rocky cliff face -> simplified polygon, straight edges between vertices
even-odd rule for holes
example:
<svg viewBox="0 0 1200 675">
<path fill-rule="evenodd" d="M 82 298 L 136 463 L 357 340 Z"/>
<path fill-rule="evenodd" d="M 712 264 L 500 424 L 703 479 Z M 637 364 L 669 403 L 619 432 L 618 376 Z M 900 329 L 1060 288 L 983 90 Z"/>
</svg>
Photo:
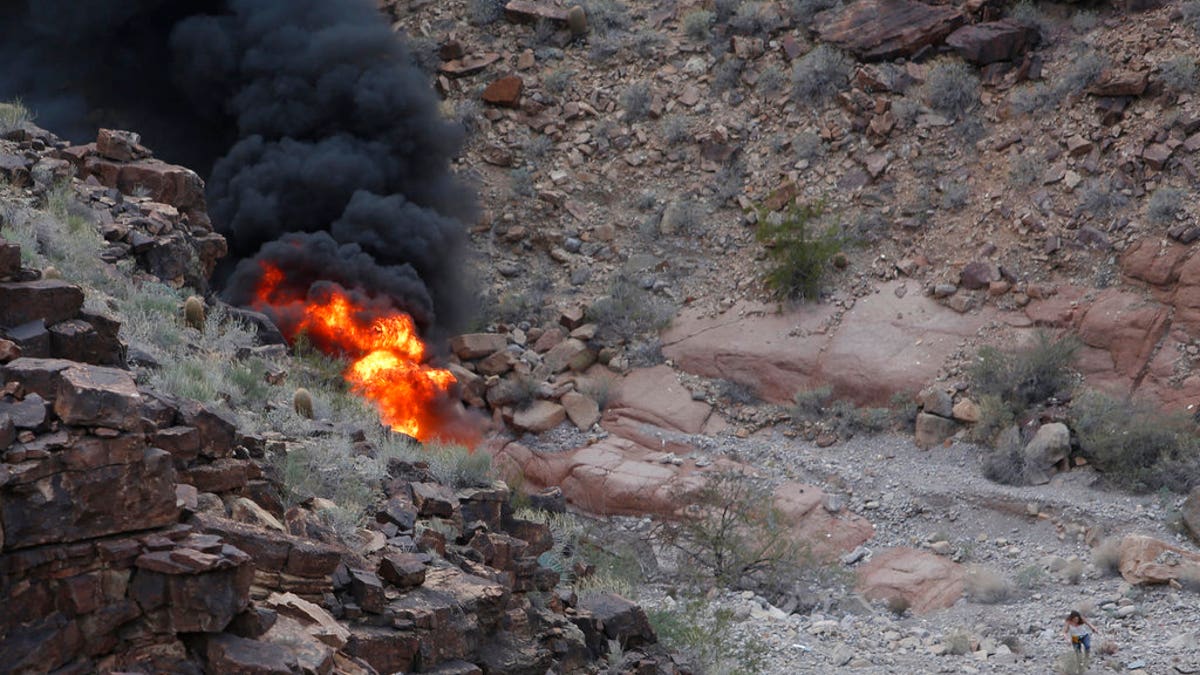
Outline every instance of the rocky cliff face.
<svg viewBox="0 0 1200 675">
<path fill-rule="evenodd" d="M 383 483 L 366 487 L 376 495 L 367 526 L 348 538 L 337 536 L 316 513 L 320 500 L 285 509 L 278 476 L 264 458 L 287 450 L 289 439 L 246 432 L 227 408 L 174 397 L 147 385 L 130 364 L 118 321 L 101 311 L 84 310 L 85 289 L 22 263 L 20 246 L 0 240 L 0 583 L 7 605 L 0 622 L 0 660 L 6 672 L 287 673 L 501 673 L 594 672 L 614 641 L 646 657 L 629 660 L 644 672 L 674 672 L 639 606 L 613 595 L 576 596 L 538 557 L 555 544 L 547 525 L 513 517 L 507 485 L 458 490 L 442 485 L 419 465 L 393 461 Z M 131 134 L 103 131 L 97 144 L 75 149 L 30 126 L 0 143 L 6 180 L 18 192 L 46 193 L 56 179 L 68 181 L 76 208 L 89 210 L 108 243 L 105 259 L 133 258 L 145 271 L 170 283 L 190 283 L 204 276 L 225 247 L 207 223 L 201 181 L 191 171 L 152 160 Z"/>
</svg>

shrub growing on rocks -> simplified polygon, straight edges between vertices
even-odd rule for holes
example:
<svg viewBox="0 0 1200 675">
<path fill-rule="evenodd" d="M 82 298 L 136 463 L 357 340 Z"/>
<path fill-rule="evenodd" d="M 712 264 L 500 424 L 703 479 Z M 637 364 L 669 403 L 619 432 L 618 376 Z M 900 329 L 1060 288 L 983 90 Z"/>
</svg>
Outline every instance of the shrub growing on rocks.
<svg viewBox="0 0 1200 675">
<path fill-rule="evenodd" d="M 663 540 L 680 554 L 681 569 L 687 569 L 722 586 L 749 588 L 778 585 L 781 579 L 799 578 L 804 568 L 813 565 L 805 547 L 791 536 L 787 521 L 775 508 L 772 485 L 762 479 L 737 472 L 726 471 L 710 475 L 702 487 L 678 495 L 680 517 L 662 527 Z"/>
<path fill-rule="evenodd" d="M 30 110 L 23 103 L 18 97 L 8 102 L 0 102 L 0 135 L 2 135 L 19 128 L 23 125 L 32 121 L 34 116 Z"/>
<path fill-rule="evenodd" d="M 652 98 L 649 86 L 646 82 L 634 82 L 627 87 L 620 96 L 620 103 L 630 121 L 639 121 L 644 119 L 649 115 Z"/>
<path fill-rule="evenodd" d="M 970 65 L 960 60 L 943 60 L 930 68 L 924 88 L 925 102 L 934 110 L 948 118 L 959 118 L 970 112 L 980 103 L 980 81 Z"/>
<path fill-rule="evenodd" d="M 971 566 L 965 576 L 965 591 L 969 598 L 974 602 L 982 604 L 997 604 L 1007 601 L 1012 593 L 1012 585 L 997 571 L 979 566 Z"/>
<path fill-rule="evenodd" d="M 765 210 L 761 212 L 756 238 L 767 246 L 767 254 L 774 266 L 766 273 L 766 285 L 785 298 L 814 300 L 819 297 L 823 281 L 837 255 L 842 251 L 844 239 L 837 224 L 831 224 L 822 228 L 823 205 L 790 206 L 782 217 L 773 219 Z"/>
<path fill-rule="evenodd" d="M 1016 416 L 1031 408 L 1044 402 L 1057 393 L 1070 389 L 1074 383 L 1071 367 L 1079 346 L 1078 339 L 1070 335 L 1056 338 L 1047 332 L 1039 331 L 1033 344 L 1025 348 L 1008 352 L 989 346 L 981 348 L 969 372 L 972 390 L 982 401 L 986 397 L 993 397 Z"/>
<path fill-rule="evenodd" d="M 793 92 L 793 100 L 802 105 L 814 106 L 823 103 L 837 93 L 847 85 L 852 67 L 852 62 L 844 53 L 833 47 L 822 44 L 812 50 L 797 62 L 792 71 Z"/>
<path fill-rule="evenodd" d="M 625 275 L 618 275 L 611 283 L 608 295 L 594 302 L 587 310 L 588 320 L 597 324 L 597 339 L 609 344 L 629 342 L 645 333 L 658 330 L 666 326 L 674 315 L 675 308 Z"/>
<path fill-rule="evenodd" d="M 1183 202 L 1186 192 L 1182 189 L 1170 187 L 1161 187 L 1154 192 L 1148 201 L 1146 210 L 1147 218 L 1155 224 L 1165 224 L 1172 223 L 1183 208 Z"/>
<path fill-rule="evenodd" d="M 1160 65 L 1159 78 L 1167 89 L 1177 92 L 1191 92 L 1195 90 L 1200 82 L 1196 58 L 1185 55 L 1180 55 L 1165 62 Z"/>
<path fill-rule="evenodd" d="M 1184 492 L 1200 480 L 1200 447 L 1195 436 L 1195 425 L 1186 415 L 1168 413 L 1151 404 L 1115 398 L 1096 392 L 1089 392 L 1074 402 L 1071 409 L 1072 425 L 1078 437 L 1081 451 L 1105 476 L 1110 483 L 1137 491 L 1147 491 L 1165 488 Z"/>
<path fill-rule="evenodd" d="M 714 23 L 715 16 L 712 12 L 700 9 L 691 12 L 686 15 L 683 20 L 682 25 L 685 36 L 691 41 L 701 43 L 707 41 L 711 36 L 710 26 Z"/>
</svg>

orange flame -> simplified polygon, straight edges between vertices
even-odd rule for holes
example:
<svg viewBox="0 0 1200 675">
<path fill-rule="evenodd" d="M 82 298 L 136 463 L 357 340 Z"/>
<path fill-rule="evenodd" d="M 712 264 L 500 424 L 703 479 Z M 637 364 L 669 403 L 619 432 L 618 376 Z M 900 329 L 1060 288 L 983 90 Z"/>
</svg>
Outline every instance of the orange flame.
<svg viewBox="0 0 1200 675">
<path fill-rule="evenodd" d="M 352 361 L 343 376 L 354 392 L 372 402 L 378 410 L 383 423 L 392 429 L 422 441 L 453 436 L 448 430 L 441 429 L 439 413 L 443 411 L 450 392 L 456 381 L 450 371 L 425 365 L 426 349 L 410 316 L 394 310 L 371 319 L 366 319 L 367 312 L 339 287 L 333 286 L 319 297 L 291 298 L 280 287 L 285 278 L 284 272 L 272 264 L 264 262 L 262 275 L 255 296 L 254 309 L 289 318 L 281 327 L 289 341 L 302 332 L 326 353 L 345 353 Z"/>
</svg>

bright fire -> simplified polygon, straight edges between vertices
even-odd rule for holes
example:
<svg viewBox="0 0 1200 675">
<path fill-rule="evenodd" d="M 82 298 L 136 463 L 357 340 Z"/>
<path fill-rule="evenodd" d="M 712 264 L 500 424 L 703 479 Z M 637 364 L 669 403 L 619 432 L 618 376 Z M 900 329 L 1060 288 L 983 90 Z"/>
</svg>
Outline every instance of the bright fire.
<svg viewBox="0 0 1200 675">
<path fill-rule="evenodd" d="M 334 285 L 317 297 L 295 298 L 282 289 L 283 271 L 268 263 L 263 263 L 263 274 L 256 292 L 255 309 L 288 319 L 280 327 L 290 341 L 303 332 L 319 348 L 328 353 L 342 353 L 352 360 L 343 375 L 353 391 L 371 401 L 378 408 L 382 422 L 392 429 L 422 441 L 446 436 L 439 426 L 439 411 L 444 409 L 447 396 L 456 380 L 449 371 L 424 364 L 425 347 L 411 318 L 405 313 L 392 311 L 368 320 L 363 307 L 357 306 L 344 290 Z"/>
</svg>

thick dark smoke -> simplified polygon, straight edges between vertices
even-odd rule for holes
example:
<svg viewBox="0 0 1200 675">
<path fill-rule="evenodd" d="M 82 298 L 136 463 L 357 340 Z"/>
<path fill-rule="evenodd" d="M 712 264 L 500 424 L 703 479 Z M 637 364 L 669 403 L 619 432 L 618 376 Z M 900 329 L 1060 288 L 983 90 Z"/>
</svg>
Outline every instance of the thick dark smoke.
<svg viewBox="0 0 1200 675">
<path fill-rule="evenodd" d="M 217 272 L 229 302 L 249 304 L 265 259 L 284 270 L 290 288 L 303 289 L 330 280 L 358 293 L 391 300 L 397 308 L 411 312 L 421 329 L 452 326 L 460 317 L 458 254 L 463 241 L 463 222 L 472 217 L 473 199 L 448 168 L 461 143 L 461 129 L 442 119 L 430 83 L 370 0 L 0 0 L 0 99 L 21 96 L 39 114 L 39 124 L 81 142 L 92 138 L 98 126 L 132 128 L 161 156 L 207 173 L 210 214 L 230 243 L 230 260 Z"/>
</svg>

